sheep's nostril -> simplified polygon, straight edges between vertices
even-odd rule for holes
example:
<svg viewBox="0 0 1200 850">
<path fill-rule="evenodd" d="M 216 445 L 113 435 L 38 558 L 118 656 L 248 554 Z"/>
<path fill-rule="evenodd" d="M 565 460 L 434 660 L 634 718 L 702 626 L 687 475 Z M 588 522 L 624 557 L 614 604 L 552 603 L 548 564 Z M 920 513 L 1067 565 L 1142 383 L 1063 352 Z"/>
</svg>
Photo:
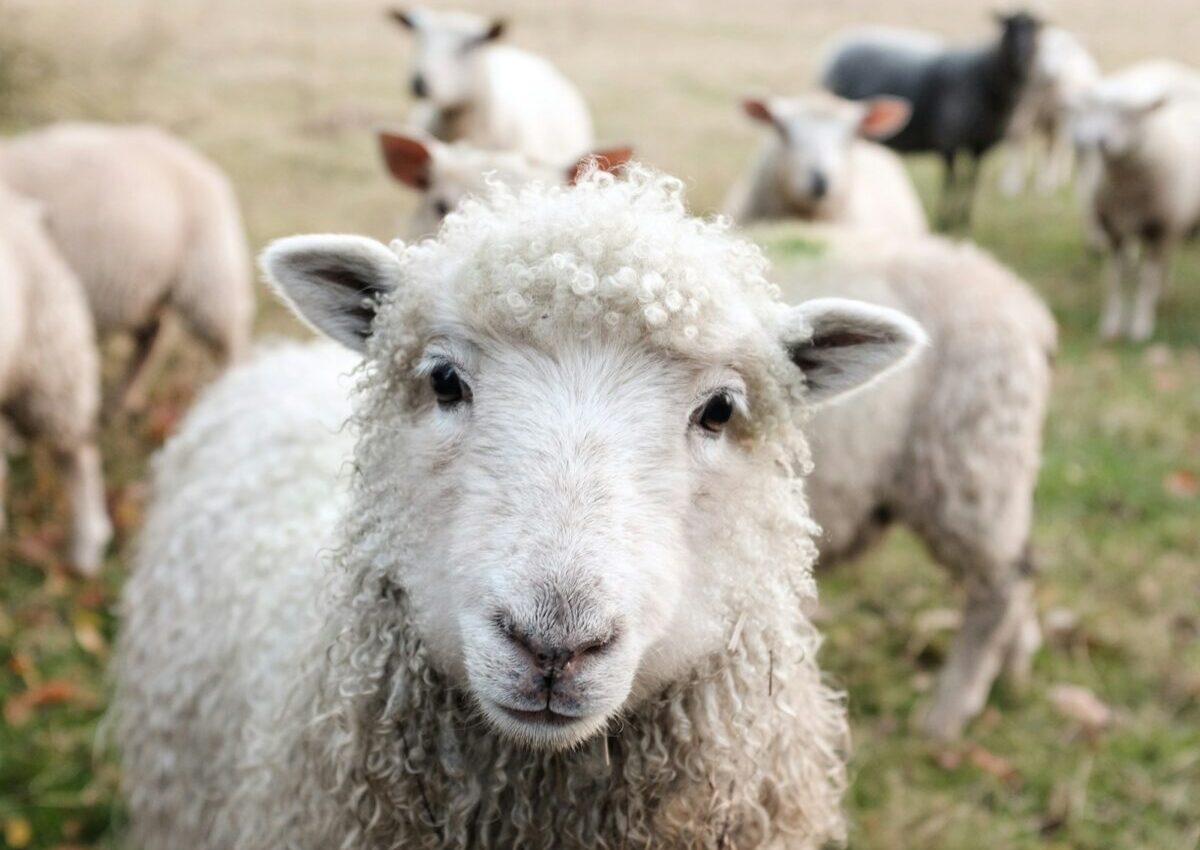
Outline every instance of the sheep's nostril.
<svg viewBox="0 0 1200 850">
<path fill-rule="evenodd" d="M 811 179 L 811 190 L 814 197 L 819 199 L 824 197 L 828 191 L 828 182 L 826 177 L 820 172 L 814 172 Z"/>
<path fill-rule="evenodd" d="M 420 99 L 428 97 L 428 88 L 425 80 L 422 75 L 418 74 L 412 78 L 411 85 L 411 90 L 414 97 Z"/>
</svg>

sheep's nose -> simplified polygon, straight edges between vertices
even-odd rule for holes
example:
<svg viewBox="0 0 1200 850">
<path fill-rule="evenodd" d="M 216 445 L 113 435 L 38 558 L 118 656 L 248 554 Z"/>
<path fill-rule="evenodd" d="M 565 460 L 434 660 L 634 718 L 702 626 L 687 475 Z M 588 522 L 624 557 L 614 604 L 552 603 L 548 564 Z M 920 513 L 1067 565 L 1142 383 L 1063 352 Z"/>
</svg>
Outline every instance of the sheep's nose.
<svg viewBox="0 0 1200 850">
<path fill-rule="evenodd" d="M 824 174 L 820 172 L 813 172 L 811 179 L 811 191 L 813 196 L 818 199 L 822 198 L 828 193 L 828 181 Z"/>
<path fill-rule="evenodd" d="M 428 95 L 428 88 L 424 78 L 420 73 L 413 76 L 411 83 L 411 90 L 414 97 L 420 99 L 425 99 Z"/>
<path fill-rule="evenodd" d="M 560 641 L 543 640 L 509 621 L 504 621 L 502 628 L 506 636 L 544 676 L 567 674 L 573 672 L 584 659 L 600 655 L 615 642 L 618 631 L 614 628 L 608 629 L 602 634 L 576 640 Z"/>
</svg>

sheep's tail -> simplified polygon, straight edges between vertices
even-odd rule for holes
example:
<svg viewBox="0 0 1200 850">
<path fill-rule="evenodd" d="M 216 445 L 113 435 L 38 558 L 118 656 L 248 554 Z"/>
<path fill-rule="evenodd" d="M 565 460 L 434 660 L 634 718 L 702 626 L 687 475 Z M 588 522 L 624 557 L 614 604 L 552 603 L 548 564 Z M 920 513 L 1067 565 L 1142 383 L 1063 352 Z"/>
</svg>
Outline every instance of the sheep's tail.
<svg viewBox="0 0 1200 850">
<path fill-rule="evenodd" d="M 254 307 L 249 251 L 236 196 L 223 176 L 208 185 L 202 197 L 198 197 L 191 224 L 192 229 L 181 264 L 180 279 L 172 294 L 172 304 L 189 329 L 199 338 L 224 362 L 239 360 L 248 350 Z"/>
</svg>

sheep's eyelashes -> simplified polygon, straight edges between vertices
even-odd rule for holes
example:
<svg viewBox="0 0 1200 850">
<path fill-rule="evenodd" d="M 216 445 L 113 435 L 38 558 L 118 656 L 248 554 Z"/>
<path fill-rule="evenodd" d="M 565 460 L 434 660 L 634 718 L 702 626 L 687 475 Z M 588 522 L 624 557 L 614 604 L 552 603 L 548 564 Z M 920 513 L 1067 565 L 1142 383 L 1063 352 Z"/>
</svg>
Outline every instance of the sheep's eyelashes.
<svg viewBox="0 0 1200 850">
<path fill-rule="evenodd" d="M 452 364 L 443 362 L 434 367 L 430 374 L 430 385 L 438 404 L 444 407 L 456 406 L 468 400 L 469 396 L 469 391 L 461 379 L 456 369 Z"/>
</svg>

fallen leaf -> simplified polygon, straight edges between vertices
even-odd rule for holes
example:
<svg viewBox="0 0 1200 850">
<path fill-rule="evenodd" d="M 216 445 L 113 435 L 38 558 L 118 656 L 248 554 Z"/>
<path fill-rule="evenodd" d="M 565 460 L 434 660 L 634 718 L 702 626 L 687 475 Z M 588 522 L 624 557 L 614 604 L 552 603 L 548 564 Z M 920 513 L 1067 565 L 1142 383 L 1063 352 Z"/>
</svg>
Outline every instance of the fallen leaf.
<svg viewBox="0 0 1200 850">
<path fill-rule="evenodd" d="M 1200 477 L 1189 470 L 1183 469 L 1175 469 L 1166 475 L 1163 482 L 1163 489 L 1167 494 L 1177 498 L 1194 498 L 1200 490 Z"/>
<path fill-rule="evenodd" d="M 975 745 L 968 751 L 968 758 L 971 764 L 980 770 L 998 779 L 1011 787 L 1019 785 L 1021 780 L 1019 772 L 1015 766 L 1007 759 L 994 753 L 979 745 Z"/>
<path fill-rule="evenodd" d="M 83 695 L 80 689 L 71 682 L 64 680 L 51 680 L 11 697 L 5 702 L 3 714 L 7 723 L 14 728 L 27 724 L 32 718 L 34 711 L 41 706 L 60 704 L 75 701 Z"/>
<path fill-rule="evenodd" d="M 1113 711 L 1089 689 L 1081 686 L 1062 684 L 1050 688 L 1049 699 L 1054 708 L 1062 715 L 1068 719 L 1078 722 L 1089 735 L 1095 735 L 1111 725 L 1114 718 Z"/>
<path fill-rule="evenodd" d="M 15 850 L 21 850 L 31 843 L 33 835 L 32 828 L 25 818 L 18 816 L 13 816 L 5 819 L 4 824 L 4 836 L 7 845 Z"/>
<path fill-rule="evenodd" d="M 96 656 L 102 655 L 107 650 L 107 643 L 100 631 L 100 618 L 94 611 L 80 610 L 73 615 L 73 632 L 76 640 L 80 647 L 90 654 Z"/>
</svg>

